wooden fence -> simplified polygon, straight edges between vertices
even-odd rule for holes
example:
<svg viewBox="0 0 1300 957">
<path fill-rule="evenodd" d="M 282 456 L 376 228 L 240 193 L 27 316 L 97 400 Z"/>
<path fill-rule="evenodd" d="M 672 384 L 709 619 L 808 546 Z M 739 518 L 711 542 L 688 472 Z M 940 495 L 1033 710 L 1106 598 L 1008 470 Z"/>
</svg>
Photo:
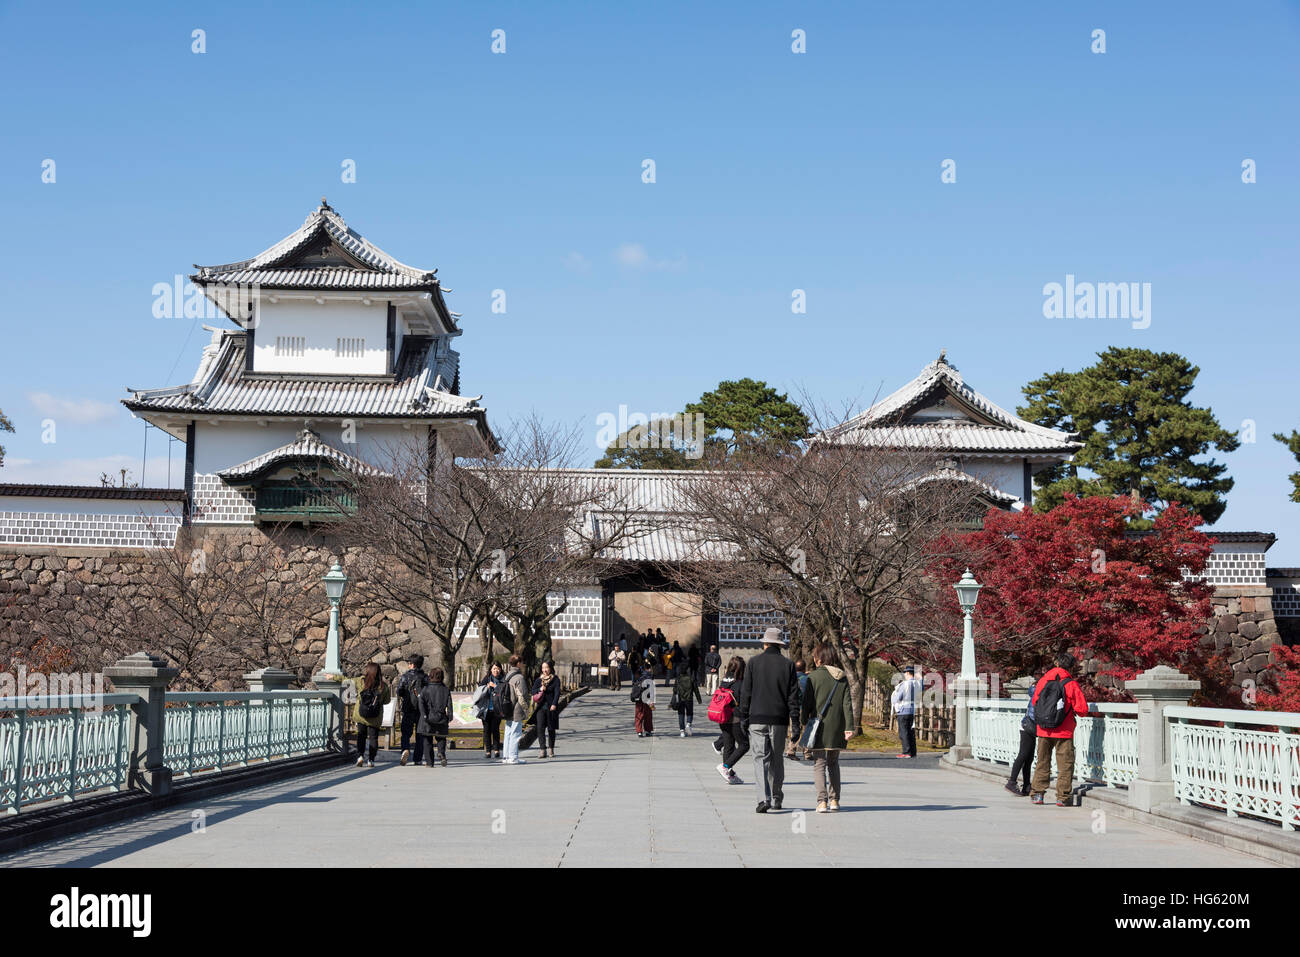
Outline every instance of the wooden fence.
<svg viewBox="0 0 1300 957">
<path fill-rule="evenodd" d="M 950 706 L 922 705 L 918 706 L 913 726 L 918 742 L 931 746 L 947 748 L 952 746 L 955 729 L 955 708 Z M 869 678 L 865 689 L 862 716 L 863 723 L 890 730 L 896 729 L 897 725 L 890 701 L 892 690 Z"/>
</svg>

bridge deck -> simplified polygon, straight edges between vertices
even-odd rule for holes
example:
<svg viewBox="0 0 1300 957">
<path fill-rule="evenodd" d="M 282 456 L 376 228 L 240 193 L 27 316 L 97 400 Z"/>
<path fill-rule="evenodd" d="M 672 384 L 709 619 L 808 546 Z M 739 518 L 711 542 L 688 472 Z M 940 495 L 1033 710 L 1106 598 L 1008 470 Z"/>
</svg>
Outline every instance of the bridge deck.
<svg viewBox="0 0 1300 957">
<path fill-rule="evenodd" d="M 1080 808 L 1033 807 L 993 785 L 939 768 L 936 755 L 908 762 L 877 754 L 844 755 L 844 809 L 837 814 L 814 814 L 811 766 L 787 761 L 785 812 L 756 816 L 753 786 L 726 786 L 713 769 L 718 759 L 708 744 L 713 727 L 699 707 L 694 738 L 678 739 L 675 712 L 659 709 L 660 734 L 640 740 L 631 731 L 631 707 L 624 694 L 597 690 L 574 703 L 561 719 L 559 759 L 538 762 L 530 749 L 524 766 L 504 767 L 474 751 L 449 752 L 449 768 L 397 767 L 394 753 L 383 753 L 376 769 L 341 768 L 169 810 L 0 858 L 0 866 L 185 866 L 482 865 L 508 840 L 520 866 L 679 865 L 691 866 L 848 865 L 1021 866 L 1041 861 L 1042 849 L 1051 847 L 1060 864 L 1082 866 L 1268 866 L 1260 860 L 1152 827 L 1109 817 L 1102 833 L 1094 832 L 1093 812 Z M 753 777 L 748 755 L 739 770 L 747 783 Z M 202 833 L 193 829 L 197 810 L 205 814 Z"/>
</svg>

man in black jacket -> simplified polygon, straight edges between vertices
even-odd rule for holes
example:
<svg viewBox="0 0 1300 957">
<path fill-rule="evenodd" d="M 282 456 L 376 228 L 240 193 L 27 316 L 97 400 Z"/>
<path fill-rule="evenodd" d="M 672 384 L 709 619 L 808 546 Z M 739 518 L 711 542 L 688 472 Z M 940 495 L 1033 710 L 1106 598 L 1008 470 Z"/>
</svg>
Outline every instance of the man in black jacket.
<svg viewBox="0 0 1300 957">
<path fill-rule="evenodd" d="M 400 719 L 401 749 L 400 764 L 405 766 L 412 756 L 410 751 L 411 737 L 415 736 L 414 764 L 421 764 L 424 754 L 424 739 L 415 732 L 419 718 L 418 698 L 421 692 L 428 683 L 428 677 L 423 670 L 424 656 L 419 654 L 413 654 L 408 659 L 410 666 L 398 679 L 395 689 L 401 711 Z"/>
<path fill-rule="evenodd" d="M 793 663 L 780 653 L 786 643 L 779 628 L 767 628 L 762 641 L 763 651 L 751 659 L 747 665 L 737 708 L 737 717 L 747 727 L 755 762 L 755 782 L 758 789 L 757 813 L 782 809 L 784 773 L 783 751 L 790 720 L 799 703 L 798 681 Z"/>
</svg>

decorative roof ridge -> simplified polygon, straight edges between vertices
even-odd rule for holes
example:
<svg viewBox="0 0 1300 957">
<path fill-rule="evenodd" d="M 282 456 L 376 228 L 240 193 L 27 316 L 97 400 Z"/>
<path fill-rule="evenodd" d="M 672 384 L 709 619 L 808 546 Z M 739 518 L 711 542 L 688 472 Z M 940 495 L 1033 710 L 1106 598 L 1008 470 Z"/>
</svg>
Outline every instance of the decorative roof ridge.
<svg viewBox="0 0 1300 957">
<path fill-rule="evenodd" d="M 279 261 L 300 249 L 319 232 L 323 231 L 343 249 L 362 263 L 378 271 L 436 283 L 436 269 L 425 270 L 405 264 L 378 247 L 346 224 L 342 217 L 322 198 L 321 205 L 310 213 L 298 229 L 253 257 L 226 264 L 206 266 L 194 264 L 197 272 L 193 279 L 198 281 L 219 280 L 221 274 L 251 269 L 275 268 Z M 325 270 L 333 267 L 321 266 Z"/>
<path fill-rule="evenodd" d="M 970 404 L 978 411 L 1002 423 L 1006 429 L 1034 434 L 1059 441 L 1063 444 L 1079 444 L 1073 441 L 1075 434 L 1038 425 L 1021 418 L 1003 408 L 965 382 L 959 371 L 947 361 L 945 349 L 937 359 L 927 364 L 915 378 L 845 422 L 826 430 L 823 434 L 829 439 L 860 429 L 878 427 L 898 426 L 902 423 L 888 421 L 890 416 L 902 412 L 913 402 L 919 399 L 937 385 L 945 382 L 954 394 Z M 917 426 L 929 426 L 931 423 L 911 423 Z M 976 427 L 982 423 L 966 423 Z"/>
<path fill-rule="evenodd" d="M 317 431 L 305 427 L 299 431 L 294 440 L 279 447 L 260 454 L 244 462 L 216 471 L 217 476 L 227 480 L 237 480 L 251 477 L 283 460 L 299 458 L 310 458 L 323 459 L 363 475 L 375 475 L 386 474 L 380 469 L 324 441 Z"/>
</svg>

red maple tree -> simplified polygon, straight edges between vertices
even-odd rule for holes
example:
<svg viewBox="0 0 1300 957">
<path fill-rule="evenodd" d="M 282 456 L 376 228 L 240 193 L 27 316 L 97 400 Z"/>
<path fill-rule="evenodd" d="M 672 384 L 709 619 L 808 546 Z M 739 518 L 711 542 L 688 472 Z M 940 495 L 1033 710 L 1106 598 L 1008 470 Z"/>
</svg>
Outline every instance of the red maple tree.
<svg viewBox="0 0 1300 957">
<path fill-rule="evenodd" d="M 1202 700 L 1219 700 L 1227 685 L 1225 664 L 1197 642 L 1211 611 L 1212 586 L 1183 576 L 1203 573 L 1214 539 L 1197 529 L 1199 517 L 1176 504 L 1161 512 L 1148 532 L 1133 533 L 1128 522 L 1147 511 L 1145 504 L 1126 497 L 1066 497 L 1063 504 L 1045 513 L 989 511 L 980 530 L 949 536 L 937 544 L 932 573 L 939 581 L 954 582 L 968 566 L 983 585 L 975 616 L 982 665 L 1012 677 L 1047 666 L 1058 652 L 1068 650 L 1092 659 L 1081 681 L 1089 698 L 1114 698 L 1114 684 L 1158 664 L 1175 665 L 1203 681 Z M 949 588 L 943 597 L 954 620 L 959 620 L 955 593 Z"/>
<path fill-rule="evenodd" d="M 1267 683 L 1263 682 L 1257 701 L 1257 707 L 1263 710 L 1296 713 L 1300 713 L 1300 646 L 1287 646 L 1276 643 L 1272 650 L 1273 661 L 1267 673 Z M 1276 691 L 1267 690 L 1269 684 L 1276 688 Z"/>
</svg>

